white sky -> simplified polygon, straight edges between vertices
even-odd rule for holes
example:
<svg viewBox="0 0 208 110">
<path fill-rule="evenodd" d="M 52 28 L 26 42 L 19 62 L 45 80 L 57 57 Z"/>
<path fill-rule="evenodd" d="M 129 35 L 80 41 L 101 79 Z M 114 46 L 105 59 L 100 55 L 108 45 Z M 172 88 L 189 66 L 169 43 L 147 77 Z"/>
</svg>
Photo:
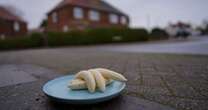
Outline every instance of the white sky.
<svg viewBox="0 0 208 110">
<path fill-rule="evenodd" d="M 204 20 L 208 19 L 208 0 L 104 0 L 110 3 L 129 15 L 131 19 L 131 26 L 134 27 L 148 27 L 148 22 L 149 20 L 150 27 L 161 26 L 165 26 L 170 22 L 184 21 L 193 23 L 194 25 L 198 25 Z M 25 20 L 29 23 L 29 28 L 36 28 L 40 23 L 45 16 L 45 14 L 61 1 L 62 0 L 0 0 L 0 4 L 7 5 L 12 5 L 14 6 L 23 12 L 23 16 Z"/>
</svg>

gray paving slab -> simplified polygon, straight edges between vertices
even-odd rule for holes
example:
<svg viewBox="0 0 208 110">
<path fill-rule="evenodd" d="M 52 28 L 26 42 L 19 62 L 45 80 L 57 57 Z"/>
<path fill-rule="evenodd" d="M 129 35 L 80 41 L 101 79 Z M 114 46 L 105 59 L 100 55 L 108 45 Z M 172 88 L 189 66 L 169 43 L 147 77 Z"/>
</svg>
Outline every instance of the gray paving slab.
<svg viewBox="0 0 208 110">
<path fill-rule="evenodd" d="M 0 87 L 2 87 L 12 85 L 23 83 L 34 81 L 36 80 L 36 78 L 30 75 L 24 71 L 17 69 L 19 68 L 13 65 L 5 65 L 1 66 L 0 64 Z"/>
<path fill-rule="evenodd" d="M 50 74 L 55 72 L 53 71 L 39 66 L 27 64 L 6 64 L 4 65 L 0 65 L 0 87 L 9 86 L 24 83 L 35 81 L 38 79 L 43 78 L 52 78 L 58 75 L 54 74 Z"/>
</svg>

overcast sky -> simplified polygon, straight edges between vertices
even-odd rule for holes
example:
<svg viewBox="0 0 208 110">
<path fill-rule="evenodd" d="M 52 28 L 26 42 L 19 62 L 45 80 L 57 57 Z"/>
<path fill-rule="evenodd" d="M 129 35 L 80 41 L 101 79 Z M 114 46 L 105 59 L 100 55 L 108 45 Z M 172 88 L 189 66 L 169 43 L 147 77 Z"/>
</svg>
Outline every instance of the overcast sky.
<svg viewBox="0 0 208 110">
<path fill-rule="evenodd" d="M 131 19 L 131 26 L 134 27 L 148 27 L 148 21 L 150 26 L 151 27 L 160 26 L 164 27 L 166 25 L 170 22 L 174 22 L 181 21 L 191 22 L 195 25 L 201 24 L 202 20 L 208 19 L 208 0 L 104 0 L 110 3 L 129 15 Z M 0 4 L 7 5 L 12 5 L 14 6 L 23 12 L 23 17 L 29 24 L 29 28 L 35 28 L 39 25 L 43 18 L 45 18 L 45 14 L 61 1 L 62 0 L 0 0 Z"/>
</svg>

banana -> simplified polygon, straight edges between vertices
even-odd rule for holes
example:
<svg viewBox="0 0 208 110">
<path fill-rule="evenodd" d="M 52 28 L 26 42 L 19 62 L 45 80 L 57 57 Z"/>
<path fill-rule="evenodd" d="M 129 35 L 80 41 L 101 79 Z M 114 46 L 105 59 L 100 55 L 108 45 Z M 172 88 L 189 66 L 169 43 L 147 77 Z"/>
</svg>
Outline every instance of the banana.
<svg viewBox="0 0 208 110">
<path fill-rule="evenodd" d="M 68 87 L 72 89 L 73 90 L 87 89 L 87 86 L 85 81 L 81 79 L 73 79 L 75 80 L 71 80 L 69 83 Z"/>
<path fill-rule="evenodd" d="M 71 80 L 68 85 L 68 87 L 72 89 L 73 90 L 78 90 L 87 89 L 87 86 L 85 81 L 81 79 L 73 79 L 75 80 Z M 105 84 L 108 85 L 112 83 L 114 81 L 110 79 L 105 79 Z"/>
<path fill-rule="evenodd" d="M 108 85 L 112 83 L 114 81 L 112 79 L 108 79 L 104 78 L 105 80 L 105 85 Z"/>
<path fill-rule="evenodd" d="M 82 71 L 78 73 L 75 77 L 77 79 L 81 79 L 85 81 L 88 89 L 90 93 L 91 91 L 91 93 L 95 92 L 96 84 L 94 77 L 89 71 Z"/>
<path fill-rule="evenodd" d="M 96 84 L 99 90 L 103 92 L 104 92 L 106 87 L 105 80 L 101 73 L 99 71 L 95 70 L 91 69 L 93 70 L 89 70 L 89 73 L 90 71 L 93 75 L 95 79 Z"/>
<path fill-rule="evenodd" d="M 106 87 L 106 85 L 111 84 L 113 80 L 121 81 L 123 82 L 128 80 L 122 75 L 118 73 L 107 69 L 101 68 L 97 68 L 95 69 L 91 69 L 87 71 L 81 71 L 75 75 L 75 79 L 70 81 L 68 87 L 72 89 L 73 90 L 88 89 L 88 91 L 92 93 L 96 91 L 95 90 L 96 88 L 103 92 L 105 91 Z"/>
<path fill-rule="evenodd" d="M 107 69 L 101 68 L 96 68 L 95 70 L 99 71 L 103 76 L 103 77 L 116 80 L 120 81 L 124 81 L 123 82 L 128 80 L 122 75 L 118 73 Z"/>
</svg>

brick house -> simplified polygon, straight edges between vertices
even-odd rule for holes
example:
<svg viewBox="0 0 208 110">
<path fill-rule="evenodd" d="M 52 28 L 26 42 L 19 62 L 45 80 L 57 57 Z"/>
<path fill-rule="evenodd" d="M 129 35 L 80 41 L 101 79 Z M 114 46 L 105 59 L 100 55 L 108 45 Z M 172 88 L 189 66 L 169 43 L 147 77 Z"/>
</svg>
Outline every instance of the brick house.
<svg viewBox="0 0 208 110">
<path fill-rule="evenodd" d="M 64 0 L 58 4 L 55 8 L 51 10 L 48 14 L 47 22 L 46 31 L 54 31 L 65 32 L 67 31 L 76 29 L 81 30 L 88 28 L 92 28 L 111 27 L 128 27 L 129 23 L 129 19 L 128 15 L 125 14 L 102 0 Z"/>
<path fill-rule="evenodd" d="M 23 35 L 27 33 L 27 24 L 26 22 L 16 15 L 12 13 L 9 10 L 2 6 L 0 6 L 0 38 L 3 39 L 7 36 L 12 37 L 19 36 Z"/>
</svg>

